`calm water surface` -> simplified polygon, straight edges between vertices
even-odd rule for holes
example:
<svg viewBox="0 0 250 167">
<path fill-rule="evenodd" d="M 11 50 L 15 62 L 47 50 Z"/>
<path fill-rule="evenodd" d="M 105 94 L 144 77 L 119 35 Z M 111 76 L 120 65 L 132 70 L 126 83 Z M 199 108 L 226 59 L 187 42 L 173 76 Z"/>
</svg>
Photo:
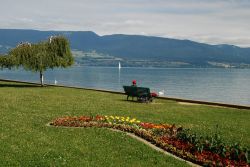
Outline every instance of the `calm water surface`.
<svg viewBox="0 0 250 167">
<path fill-rule="evenodd" d="M 199 69 L 195 68 L 186 69 L 180 68 L 123 68 L 121 69 L 109 67 L 70 67 L 72 68 L 49 70 L 45 73 L 45 83 L 54 83 L 55 79 L 57 80 L 58 84 L 63 85 L 78 86 L 92 88 L 106 89 L 110 90 L 123 91 L 122 86 L 125 85 L 130 85 L 132 80 L 136 78 L 138 86 L 150 87 L 151 90 L 157 92 L 164 90 L 164 96 L 208 101 L 217 102 L 246 105 L 250 106 L 250 69 L 211 69 L 203 68 Z M 38 82 L 39 80 L 39 75 L 40 74 L 22 70 L 0 70 L 0 78 Z"/>
</svg>

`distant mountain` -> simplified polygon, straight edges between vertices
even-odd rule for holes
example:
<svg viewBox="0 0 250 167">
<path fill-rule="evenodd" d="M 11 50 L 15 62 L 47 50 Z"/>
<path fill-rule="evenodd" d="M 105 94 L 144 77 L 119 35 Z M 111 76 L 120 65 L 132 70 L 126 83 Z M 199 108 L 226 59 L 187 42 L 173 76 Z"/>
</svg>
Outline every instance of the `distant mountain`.
<svg viewBox="0 0 250 167">
<path fill-rule="evenodd" d="M 168 67 L 233 67 L 231 66 L 240 67 L 250 67 L 250 48 L 242 48 L 231 45 L 212 45 L 186 40 L 171 39 L 167 38 L 133 35 L 124 35 L 120 34 L 100 36 L 90 31 L 46 31 L 11 29 L 0 29 L 0 53 L 7 52 L 9 48 L 14 47 L 21 41 L 38 42 L 47 39 L 52 35 L 64 35 L 70 40 L 72 49 L 79 52 L 76 60 L 79 64 L 92 65 L 114 65 L 115 60 L 123 61 L 126 66 L 145 66 Z M 84 55 L 84 53 L 93 53 L 102 55 L 102 58 L 94 56 L 93 57 Z M 83 55 L 79 56 L 80 51 L 82 51 Z M 108 59 L 104 58 L 108 56 Z"/>
</svg>

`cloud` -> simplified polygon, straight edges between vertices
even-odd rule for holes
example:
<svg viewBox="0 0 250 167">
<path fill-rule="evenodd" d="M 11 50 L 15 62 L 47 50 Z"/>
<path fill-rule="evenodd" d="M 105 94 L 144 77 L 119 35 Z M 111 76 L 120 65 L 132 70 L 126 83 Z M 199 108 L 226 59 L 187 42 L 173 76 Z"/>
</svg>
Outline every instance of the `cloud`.
<svg viewBox="0 0 250 167">
<path fill-rule="evenodd" d="M 224 43 L 233 44 L 241 46 L 250 46 L 249 32 L 250 26 L 249 18 L 250 18 L 250 0 L 153 0 L 105 0 L 105 2 L 101 0 L 45 0 L 41 1 L 33 0 L 24 0 L 20 1 L 14 0 L 7 0 L 9 1 L 0 0 L 0 28 L 21 28 L 45 30 L 82 30 L 80 31 L 90 30 L 102 35 L 119 33 L 128 34 L 142 34 L 185 39 L 192 39 L 198 41 L 210 43 Z M 11 6 L 11 12 L 9 11 Z"/>
</svg>

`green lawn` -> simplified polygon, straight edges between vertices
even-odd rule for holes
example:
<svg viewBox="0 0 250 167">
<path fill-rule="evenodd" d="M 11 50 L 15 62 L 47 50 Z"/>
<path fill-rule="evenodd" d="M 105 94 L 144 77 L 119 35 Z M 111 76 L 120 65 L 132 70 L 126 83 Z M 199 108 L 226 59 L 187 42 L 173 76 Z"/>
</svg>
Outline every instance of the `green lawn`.
<svg viewBox="0 0 250 167">
<path fill-rule="evenodd" d="M 216 125 L 219 125 L 219 132 L 223 137 L 226 142 L 230 142 L 241 141 L 243 145 L 249 148 L 250 144 L 250 110 L 242 110 L 200 105 L 181 105 L 174 101 L 156 99 L 154 103 L 148 104 L 125 101 L 125 95 L 106 93 L 101 92 L 69 88 L 49 87 L 35 87 L 30 85 L 2 82 L 0 82 L 0 111 L 1 115 L 0 148 L 0 166 L 137 166 L 189 166 L 184 163 L 154 150 L 142 143 L 125 135 L 124 133 L 114 132 L 107 129 L 89 128 L 58 128 L 46 126 L 46 124 L 55 118 L 63 116 L 98 115 L 114 115 L 135 117 L 142 121 L 160 123 L 158 122 L 173 123 L 186 127 L 203 134 L 215 132 Z"/>
</svg>

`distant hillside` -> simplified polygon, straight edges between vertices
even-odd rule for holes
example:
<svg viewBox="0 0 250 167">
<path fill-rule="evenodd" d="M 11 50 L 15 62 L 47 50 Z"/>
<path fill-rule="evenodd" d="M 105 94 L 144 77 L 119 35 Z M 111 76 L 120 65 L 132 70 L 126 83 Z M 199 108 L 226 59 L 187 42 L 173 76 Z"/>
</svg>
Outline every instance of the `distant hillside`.
<svg viewBox="0 0 250 167">
<path fill-rule="evenodd" d="M 52 35 L 64 35 L 71 41 L 71 48 L 77 52 L 76 60 L 78 64 L 93 65 L 114 65 L 117 60 L 121 61 L 128 66 L 145 66 L 168 67 L 225 67 L 250 67 L 250 48 L 242 48 L 230 45 L 212 45 L 186 40 L 181 40 L 165 38 L 134 35 L 123 35 L 119 34 L 113 35 L 99 36 L 93 32 L 89 31 L 46 31 L 26 30 L 4 29 L 0 29 L 0 52 L 7 52 L 10 47 L 15 47 L 20 41 L 38 42 L 46 39 Z M 86 56 L 86 53 L 93 53 L 93 51 L 97 54 L 102 55 L 100 60 L 100 56 Z M 82 56 L 78 54 L 82 52 Z"/>
</svg>

